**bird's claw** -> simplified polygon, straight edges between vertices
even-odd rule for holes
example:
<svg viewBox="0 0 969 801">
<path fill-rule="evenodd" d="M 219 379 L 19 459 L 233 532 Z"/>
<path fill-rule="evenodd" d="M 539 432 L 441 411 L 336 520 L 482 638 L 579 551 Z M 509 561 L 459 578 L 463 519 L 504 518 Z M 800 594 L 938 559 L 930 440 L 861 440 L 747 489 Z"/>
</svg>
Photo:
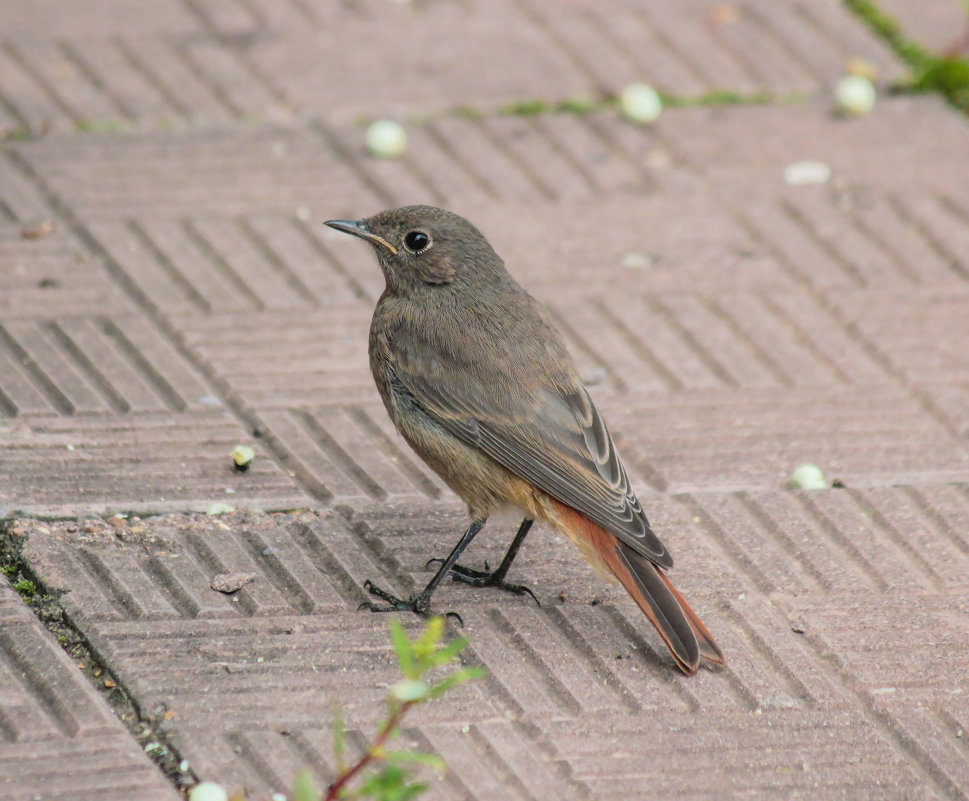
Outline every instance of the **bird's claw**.
<svg viewBox="0 0 969 801">
<path fill-rule="evenodd" d="M 541 603 L 530 588 L 524 585 L 507 582 L 495 572 L 489 570 L 489 563 L 485 562 L 485 572 L 455 564 L 450 571 L 452 581 L 464 583 L 476 587 L 491 587 L 518 595 L 529 595 L 540 608 Z"/>
<path fill-rule="evenodd" d="M 424 618 L 431 616 L 429 604 L 421 595 L 411 596 L 406 600 L 397 597 L 373 584 L 370 580 L 365 580 L 363 587 L 369 593 L 386 602 L 384 605 L 368 601 L 362 602 L 358 607 L 358 611 L 366 609 L 372 612 L 410 611 Z M 451 610 L 443 614 L 448 618 L 453 618 L 463 627 L 463 620 L 459 614 Z"/>
<path fill-rule="evenodd" d="M 475 570 L 458 565 L 454 565 L 449 573 L 458 573 L 479 575 L 484 576 L 490 574 L 487 572 L 475 571 Z M 435 557 L 428 560 L 424 567 L 426 571 L 432 564 L 437 563 L 443 564 L 445 560 L 443 558 Z M 486 560 L 484 563 L 485 571 L 490 571 L 490 565 Z"/>
<path fill-rule="evenodd" d="M 445 618 L 451 618 L 455 619 L 462 629 L 464 627 L 464 623 L 462 617 L 457 612 L 449 611 L 444 614 Z"/>
</svg>

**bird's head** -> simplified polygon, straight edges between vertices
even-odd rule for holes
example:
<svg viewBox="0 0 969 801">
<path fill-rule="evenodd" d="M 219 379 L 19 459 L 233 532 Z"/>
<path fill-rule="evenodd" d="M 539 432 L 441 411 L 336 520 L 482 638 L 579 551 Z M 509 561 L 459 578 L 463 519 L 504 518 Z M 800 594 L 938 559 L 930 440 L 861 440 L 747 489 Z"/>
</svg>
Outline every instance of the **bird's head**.
<svg viewBox="0 0 969 801">
<path fill-rule="evenodd" d="M 493 281 L 507 275 L 502 262 L 480 231 L 462 217 L 446 210 L 426 205 L 414 205 L 384 211 L 365 219 L 355 221 L 331 220 L 324 223 L 332 228 L 367 240 L 373 247 L 383 272 L 390 292 L 401 295 L 413 295 L 436 289 L 443 291 L 466 288 Z"/>
</svg>

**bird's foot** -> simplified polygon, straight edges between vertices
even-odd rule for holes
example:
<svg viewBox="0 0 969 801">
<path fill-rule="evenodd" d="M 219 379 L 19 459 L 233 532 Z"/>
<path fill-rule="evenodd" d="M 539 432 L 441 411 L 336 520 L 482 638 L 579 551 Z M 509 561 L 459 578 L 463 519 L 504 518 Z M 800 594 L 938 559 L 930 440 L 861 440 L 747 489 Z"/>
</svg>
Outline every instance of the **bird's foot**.
<svg viewBox="0 0 969 801">
<path fill-rule="evenodd" d="M 363 586 L 370 594 L 386 602 L 382 604 L 367 601 L 360 604 L 358 610 L 367 609 L 374 612 L 410 611 L 424 618 L 431 616 L 429 597 L 423 593 L 412 595 L 406 600 L 397 597 L 373 584 L 370 580 L 366 580 Z M 463 628 L 463 621 L 458 613 L 449 611 L 444 616 L 456 619 Z"/>
<path fill-rule="evenodd" d="M 450 573 L 452 581 L 464 583 L 476 587 L 492 587 L 518 595 L 529 595 L 537 605 L 541 606 L 540 602 L 530 588 L 524 585 L 506 582 L 499 571 L 491 571 L 487 562 L 485 562 L 485 571 L 480 571 L 457 564 L 452 567 Z M 433 558 L 426 563 L 425 568 L 435 562 L 444 562 L 439 558 Z"/>
</svg>

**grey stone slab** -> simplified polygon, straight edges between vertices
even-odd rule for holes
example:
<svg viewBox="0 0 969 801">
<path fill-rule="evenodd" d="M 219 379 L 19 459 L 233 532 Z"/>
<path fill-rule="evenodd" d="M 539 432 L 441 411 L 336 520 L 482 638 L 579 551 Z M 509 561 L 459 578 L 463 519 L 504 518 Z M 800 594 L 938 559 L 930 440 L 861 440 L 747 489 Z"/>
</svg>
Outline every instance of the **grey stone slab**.
<svg viewBox="0 0 969 801">
<path fill-rule="evenodd" d="M 543 603 L 444 582 L 434 607 L 461 612 L 471 644 L 467 661 L 486 665 L 490 677 L 413 716 L 401 742 L 445 756 L 453 770 L 430 788 L 429 798 L 669 798 L 962 798 L 967 784 L 965 685 L 969 392 L 963 351 L 969 207 L 962 173 L 969 126 L 936 98 L 881 97 L 871 116 L 847 121 L 833 116 L 828 92 L 853 55 L 873 63 L 881 90 L 903 70 L 885 46 L 837 2 L 569 2 L 427 3 L 193 0 L 133 11 L 112 0 L 89 3 L 83 20 L 60 0 L 0 4 L 0 127 L 36 136 L 7 146 L 0 172 L 0 507 L 71 519 L 19 525 L 24 560 L 146 714 L 156 720 L 198 774 L 260 798 L 285 789 L 306 765 L 322 785 L 331 779 L 330 702 L 342 701 L 357 745 L 367 738 L 395 673 L 384 620 L 356 611 L 367 578 L 405 596 L 428 581 L 427 558 L 446 553 L 466 523 L 466 510 L 394 433 L 368 376 L 365 332 L 383 280 L 367 248 L 318 224 L 413 201 L 449 206 L 480 225 L 520 280 L 551 308 L 614 434 L 652 522 L 678 559 L 673 579 L 724 646 L 729 667 L 683 680 L 633 602 L 589 571 L 565 537 L 537 529 L 514 567 Z M 44 773 L 52 797 L 163 797 L 169 787 L 17 598 L 1 593 L 0 670 L 0 797 L 22 797 Z M 513 100 L 608 95 L 635 79 L 684 95 L 713 90 L 799 92 L 796 104 L 667 110 L 654 126 L 635 126 L 614 114 L 473 115 Z M 77 513 L 200 511 L 216 500 L 259 509 L 326 504 L 341 511 L 102 520 Z M 403 158 L 379 161 L 364 151 L 365 123 L 374 115 L 399 115 L 411 139 Z M 467 554 L 467 564 L 497 563 L 518 521 L 497 515 Z M 811 460 L 848 487 L 807 493 L 786 488 L 791 470 Z M 805 159 L 830 164 L 832 179 L 820 186 L 788 186 L 783 169 Z M 256 576 L 232 596 L 212 590 L 212 577 L 230 571 Z M 242 441 L 258 451 L 249 473 L 234 472 L 227 452 Z"/>
<path fill-rule="evenodd" d="M 877 698 L 878 711 L 885 716 L 889 726 L 899 739 L 909 744 L 912 750 L 920 754 L 926 761 L 944 792 L 950 797 L 957 797 L 966 792 L 969 775 L 965 758 L 965 739 L 966 704 L 963 698 L 949 699 L 941 709 L 928 710 L 922 707 L 913 708 L 897 704 L 887 694 Z"/>
<path fill-rule="evenodd" d="M 100 313 L 109 315 L 130 312 L 132 308 L 129 301 L 82 248 L 60 229 L 31 239 L 33 232 L 56 227 L 50 214 L 20 223 L 0 224 L 0 319 L 7 320 L 26 317 L 45 319 L 66 315 Z"/>
<path fill-rule="evenodd" d="M 941 54 L 955 50 L 965 51 L 965 37 L 969 26 L 965 9 L 958 3 L 945 0 L 929 0 L 925 2 L 913 2 L 913 0 L 880 0 L 879 4 L 884 11 L 895 17 L 906 37 L 916 41 L 932 53 Z"/>
<path fill-rule="evenodd" d="M 11 124 L 37 131 L 46 129 L 93 131 L 225 124 L 254 118 L 279 121 L 310 116 L 347 121 L 359 114 L 404 114 L 450 107 L 491 107 L 522 99 L 556 100 L 574 96 L 614 95 L 629 81 L 646 81 L 670 93 L 693 94 L 716 90 L 826 92 L 851 57 L 863 57 L 877 67 L 884 82 L 897 77 L 901 67 L 885 46 L 832 0 L 813 4 L 751 2 L 716 7 L 699 1 L 670 7 L 659 2 L 611 4 L 608 13 L 588 0 L 559 4 L 554 15 L 535 2 L 401 4 L 251 3 L 159 3 L 144 15 L 112 0 L 94 3 L 83 21 L 75 21 L 59 0 L 45 0 L 27 9 L 12 2 L 0 7 L 0 23 L 7 40 L 0 54 L 0 94 Z M 328 67 L 340 64 L 338 76 Z"/>
<path fill-rule="evenodd" d="M 400 113 L 427 106 L 494 104 L 522 97 L 557 98 L 617 91 L 630 80 L 646 81 L 670 92 L 691 93 L 720 89 L 818 92 L 839 77 L 851 56 L 863 56 L 875 64 L 887 80 L 897 76 L 900 68 L 888 49 L 832 1 L 804 6 L 793 3 L 739 3 L 720 13 L 708 3 L 615 3 L 608 8 L 587 1 L 558 4 L 555 13 L 535 2 L 387 7 L 370 4 L 339 14 L 331 12 L 316 22 L 321 38 L 311 48 L 302 34 L 308 21 L 291 12 L 277 14 L 280 37 L 257 39 L 249 55 L 292 102 L 342 115 L 357 113 Z M 347 66 L 348 80 L 332 81 L 325 72 L 315 69 L 321 47 L 335 60 Z M 483 59 L 492 65 L 488 71 L 474 68 Z M 447 37 L 434 36 L 440 25 L 450 31 Z M 372 59 L 373 48 L 380 48 L 381 60 Z M 381 24 L 375 27 L 372 15 L 380 14 Z"/>
<path fill-rule="evenodd" d="M 873 790 L 880 797 L 902 799 L 913 797 L 946 798 L 943 792 L 929 786 L 922 775 L 901 759 L 891 738 L 871 730 L 870 721 L 849 707 L 834 714 L 778 710 L 740 717 L 712 717 L 700 723 L 693 714 L 653 721 L 602 717 L 575 724 L 571 722 L 555 725 L 549 738 L 560 757 L 569 754 L 574 776 L 596 798 L 641 798 L 644 786 L 663 798 L 714 799 L 733 796 L 758 799 L 834 797 L 848 799 L 869 799 Z"/>
<path fill-rule="evenodd" d="M 4 801 L 72 799 L 175 799 L 180 797 L 150 760 L 86 678 L 4 579 L 0 581 L 0 764 L 0 796 Z"/>
<path fill-rule="evenodd" d="M 326 139 L 310 130 L 276 126 L 261 126 L 242 129 L 190 131 L 173 138 L 160 134 L 126 135 L 115 133 L 86 137 L 57 136 L 18 145 L 18 151 L 50 191 L 63 199 L 81 219 L 140 223 L 142 230 L 131 231 L 139 240 L 152 239 L 145 216 L 164 225 L 172 218 L 194 221 L 212 214 L 233 216 L 255 211 L 295 214 L 302 206 L 312 215 L 315 210 L 344 210 L 365 204 L 379 204 L 386 189 L 379 186 L 376 193 L 364 175 L 329 147 Z M 359 155 L 363 159 L 363 127 L 356 127 Z"/>
<path fill-rule="evenodd" d="M 969 137 L 969 121 L 948 107 L 941 98 L 930 96 L 881 97 L 871 114 L 859 119 L 837 118 L 829 98 L 789 106 L 703 107 L 661 117 L 655 126 L 669 148 L 690 166 L 703 172 L 710 182 L 737 203 L 768 193 L 775 196 L 784 185 L 783 170 L 788 164 L 807 160 L 827 163 L 832 169 L 831 191 L 856 189 L 856 197 L 848 190 L 846 204 L 863 205 L 867 191 L 889 190 L 900 193 L 915 190 L 962 193 L 964 188 L 953 165 L 962 162 Z M 803 195 L 818 187 L 799 187 Z"/>
<path fill-rule="evenodd" d="M 807 393 L 761 390 L 753 399 L 748 389 L 677 394 L 677 411 L 671 411 L 669 398 L 656 398 L 656 406 L 641 399 L 606 404 L 604 413 L 623 440 L 620 446 L 634 465 L 641 460 L 660 476 L 661 485 L 668 490 L 777 488 L 785 486 L 796 466 L 813 461 L 826 470 L 830 481 L 838 477 L 849 486 L 965 481 L 967 467 L 965 438 L 949 430 L 945 419 L 937 419 L 906 393 L 883 384 L 823 389 L 817 386 Z"/>
<path fill-rule="evenodd" d="M 251 434 L 222 410 L 205 413 L 36 417 L 26 421 L 5 422 L 0 428 L 3 452 L 0 458 L 0 506 L 6 516 L 16 510 L 32 514 L 61 515 L 80 512 L 155 512 L 188 508 L 203 512 L 216 502 L 243 508 L 296 508 L 312 502 L 298 484 L 254 442 L 258 454 L 248 473 L 234 471 L 231 453 L 236 444 L 252 442 Z"/>
<path fill-rule="evenodd" d="M 887 700 L 894 704 L 906 702 L 911 706 L 928 705 L 944 711 L 952 698 L 958 699 L 963 691 L 964 679 L 961 666 L 968 616 L 962 592 L 925 595 L 909 590 L 903 599 L 884 598 L 875 604 L 849 603 L 829 603 L 820 608 L 814 603 L 797 604 L 806 629 L 824 651 L 837 659 L 860 689 L 872 698 Z"/>
<path fill-rule="evenodd" d="M 728 656 L 728 669 L 681 680 L 630 600 L 589 572 L 565 538 L 539 529 L 526 546 L 514 571 L 544 602 L 444 583 L 435 599 L 436 608 L 460 611 L 471 643 L 467 659 L 487 666 L 489 678 L 414 716 L 404 737 L 449 759 L 454 776 L 431 793 L 479 795 L 493 785 L 474 781 L 479 754 L 486 753 L 502 786 L 542 799 L 541 786 L 556 787 L 555 797 L 631 795 L 644 782 L 685 798 L 711 798 L 724 789 L 757 797 L 807 797 L 810 787 L 854 799 L 874 784 L 901 798 L 918 786 L 945 798 L 932 764 L 943 759 L 952 782 L 962 780 L 958 751 L 929 742 L 913 749 L 902 734 L 919 702 L 938 705 L 962 680 L 958 660 L 967 553 L 958 528 L 969 507 L 965 491 L 897 488 L 883 490 L 696 494 L 674 498 L 643 491 L 647 511 L 679 560 L 673 577 L 718 637 Z M 254 792 L 280 791 L 308 764 L 323 784 L 333 774 L 325 725 L 333 698 L 340 698 L 353 731 L 368 732 L 394 668 L 382 619 L 354 610 L 368 578 L 404 595 L 427 581 L 426 558 L 449 548 L 466 518 L 455 501 L 390 498 L 357 503 L 351 519 L 329 512 L 288 515 L 238 514 L 219 518 L 172 515 L 119 526 L 93 519 L 56 523 L 23 522 L 16 527 L 25 561 L 61 602 L 129 693 L 162 718 L 164 730 L 199 775 Z M 468 553 L 469 564 L 498 557 L 516 521 L 500 517 Z M 252 573 L 256 579 L 228 597 L 210 588 L 212 575 L 234 571 Z M 892 718 L 859 711 L 858 698 L 875 705 L 892 685 Z M 684 771 L 706 777 L 681 785 Z M 847 747 L 867 730 L 864 747 Z"/>
</svg>

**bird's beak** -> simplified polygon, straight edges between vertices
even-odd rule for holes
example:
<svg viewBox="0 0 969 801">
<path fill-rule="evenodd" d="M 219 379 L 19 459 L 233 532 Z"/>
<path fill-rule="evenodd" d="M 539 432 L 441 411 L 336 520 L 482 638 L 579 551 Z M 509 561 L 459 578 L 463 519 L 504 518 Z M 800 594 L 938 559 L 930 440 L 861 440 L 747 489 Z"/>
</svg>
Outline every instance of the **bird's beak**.
<svg viewBox="0 0 969 801">
<path fill-rule="evenodd" d="M 398 251 L 395 247 L 382 237 L 370 231 L 363 221 L 330 220 L 323 223 L 326 225 L 337 230 L 377 243 L 387 248 L 392 254 L 396 255 Z"/>
</svg>

